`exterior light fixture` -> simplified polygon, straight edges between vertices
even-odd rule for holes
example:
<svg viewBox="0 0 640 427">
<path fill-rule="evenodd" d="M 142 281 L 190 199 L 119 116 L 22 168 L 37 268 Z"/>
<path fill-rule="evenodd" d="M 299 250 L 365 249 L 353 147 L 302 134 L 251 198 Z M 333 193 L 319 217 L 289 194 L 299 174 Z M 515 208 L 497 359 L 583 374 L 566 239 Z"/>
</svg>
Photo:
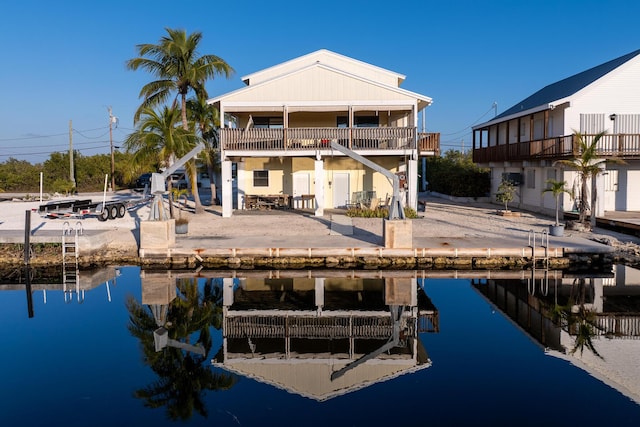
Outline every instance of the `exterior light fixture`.
<svg viewBox="0 0 640 427">
<path fill-rule="evenodd" d="M 611 114 L 609 117 L 610 120 L 614 121 L 616 119 L 617 115 L 614 113 L 615 114 Z"/>
</svg>

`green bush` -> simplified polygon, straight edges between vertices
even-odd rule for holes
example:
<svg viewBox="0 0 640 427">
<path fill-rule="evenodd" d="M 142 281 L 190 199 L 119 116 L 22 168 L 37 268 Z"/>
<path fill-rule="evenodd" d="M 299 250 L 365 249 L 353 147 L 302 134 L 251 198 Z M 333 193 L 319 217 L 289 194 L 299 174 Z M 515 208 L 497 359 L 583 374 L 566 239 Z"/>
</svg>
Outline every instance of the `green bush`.
<svg viewBox="0 0 640 427">
<path fill-rule="evenodd" d="M 429 184 L 429 190 L 448 195 L 459 197 L 484 197 L 488 195 L 490 191 L 490 174 L 489 169 L 484 168 L 480 168 L 473 163 L 471 152 L 463 153 L 453 150 L 449 150 L 441 157 L 435 157 L 427 159 L 426 178 Z"/>
</svg>

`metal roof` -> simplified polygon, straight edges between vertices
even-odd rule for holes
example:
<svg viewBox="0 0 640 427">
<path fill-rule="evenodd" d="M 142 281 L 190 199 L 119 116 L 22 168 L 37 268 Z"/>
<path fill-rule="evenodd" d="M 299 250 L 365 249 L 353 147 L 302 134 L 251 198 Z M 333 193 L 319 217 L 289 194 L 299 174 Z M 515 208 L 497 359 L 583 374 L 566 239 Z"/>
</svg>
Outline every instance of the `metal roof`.
<svg viewBox="0 0 640 427">
<path fill-rule="evenodd" d="M 491 120 L 492 122 L 500 118 L 508 116 L 565 98 L 574 94 L 633 58 L 640 54 L 640 49 L 630 53 L 574 75 L 549 85 L 536 92 L 523 100 L 517 103 Z"/>
</svg>

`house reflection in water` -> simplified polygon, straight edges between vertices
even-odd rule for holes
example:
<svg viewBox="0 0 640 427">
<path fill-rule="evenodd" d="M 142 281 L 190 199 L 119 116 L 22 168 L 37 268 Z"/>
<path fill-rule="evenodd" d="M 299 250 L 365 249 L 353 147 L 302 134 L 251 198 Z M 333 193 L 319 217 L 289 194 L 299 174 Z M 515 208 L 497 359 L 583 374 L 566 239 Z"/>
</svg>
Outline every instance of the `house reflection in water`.
<svg viewBox="0 0 640 427">
<path fill-rule="evenodd" d="M 224 279 L 223 344 L 212 363 L 226 370 L 314 400 L 323 401 L 384 381 L 431 366 L 431 362 L 420 340 L 418 332 L 438 332 L 438 312 L 410 272 L 385 278 L 364 272 L 357 277 L 314 277 L 308 271 L 306 277 Z"/>
<path fill-rule="evenodd" d="M 508 273 L 489 279 L 472 279 L 472 286 L 491 302 L 490 303 L 505 314 L 520 328 L 544 348 L 547 354 L 567 360 L 640 404 L 640 365 L 637 360 L 640 353 L 640 270 L 617 264 L 610 274 L 595 276 L 591 275 L 573 276 L 559 272 L 537 271 L 521 272 L 521 277 L 507 277 Z"/>
</svg>

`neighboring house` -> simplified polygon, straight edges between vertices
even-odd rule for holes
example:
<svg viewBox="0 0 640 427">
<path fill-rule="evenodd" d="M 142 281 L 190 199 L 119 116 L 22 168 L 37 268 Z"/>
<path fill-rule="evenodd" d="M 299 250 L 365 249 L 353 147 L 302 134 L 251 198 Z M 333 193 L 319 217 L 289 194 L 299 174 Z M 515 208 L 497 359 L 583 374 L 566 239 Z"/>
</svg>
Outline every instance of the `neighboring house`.
<svg viewBox="0 0 640 427">
<path fill-rule="evenodd" d="M 234 208 L 247 208 L 247 200 L 266 195 L 280 196 L 294 207 L 301 207 L 303 203 L 315 209 L 315 216 L 322 216 L 325 208 L 346 207 L 355 192 L 366 192 L 384 200 L 392 194 L 392 185 L 385 176 L 332 149 L 330 143 L 335 141 L 405 179 L 405 204 L 417 208 L 418 172 L 418 155 L 433 156 L 439 154 L 439 134 L 418 133 L 419 113 L 432 103 L 431 98 L 399 88 L 405 76 L 325 50 L 317 51 L 243 77 L 247 87 L 208 100 L 220 111 L 220 117 L 231 117 L 219 131 L 221 156 L 221 196 L 223 217 L 231 216 Z"/>
<path fill-rule="evenodd" d="M 598 175 L 596 186 L 598 198 L 595 210 L 596 216 L 603 216 L 606 211 L 640 211 L 640 50 L 631 53 L 547 86 L 487 122 L 473 127 L 473 160 L 479 165 L 491 168 L 492 194 L 494 194 L 504 175 L 519 183 L 517 206 L 527 210 L 551 213 L 554 209 L 554 199 L 550 193 L 542 194 L 548 179 L 564 180 L 579 198 L 580 181 L 575 171 L 555 165 L 555 160 L 572 158 L 578 154 L 574 138 L 574 129 L 590 138 L 602 131 L 608 131 L 596 148 L 602 158 L 618 157 L 624 160 L 625 164 L 606 164 L 606 171 Z M 575 210 L 577 201 L 566 195 L 562 198 L 564 211 Z"/>
</svg>

